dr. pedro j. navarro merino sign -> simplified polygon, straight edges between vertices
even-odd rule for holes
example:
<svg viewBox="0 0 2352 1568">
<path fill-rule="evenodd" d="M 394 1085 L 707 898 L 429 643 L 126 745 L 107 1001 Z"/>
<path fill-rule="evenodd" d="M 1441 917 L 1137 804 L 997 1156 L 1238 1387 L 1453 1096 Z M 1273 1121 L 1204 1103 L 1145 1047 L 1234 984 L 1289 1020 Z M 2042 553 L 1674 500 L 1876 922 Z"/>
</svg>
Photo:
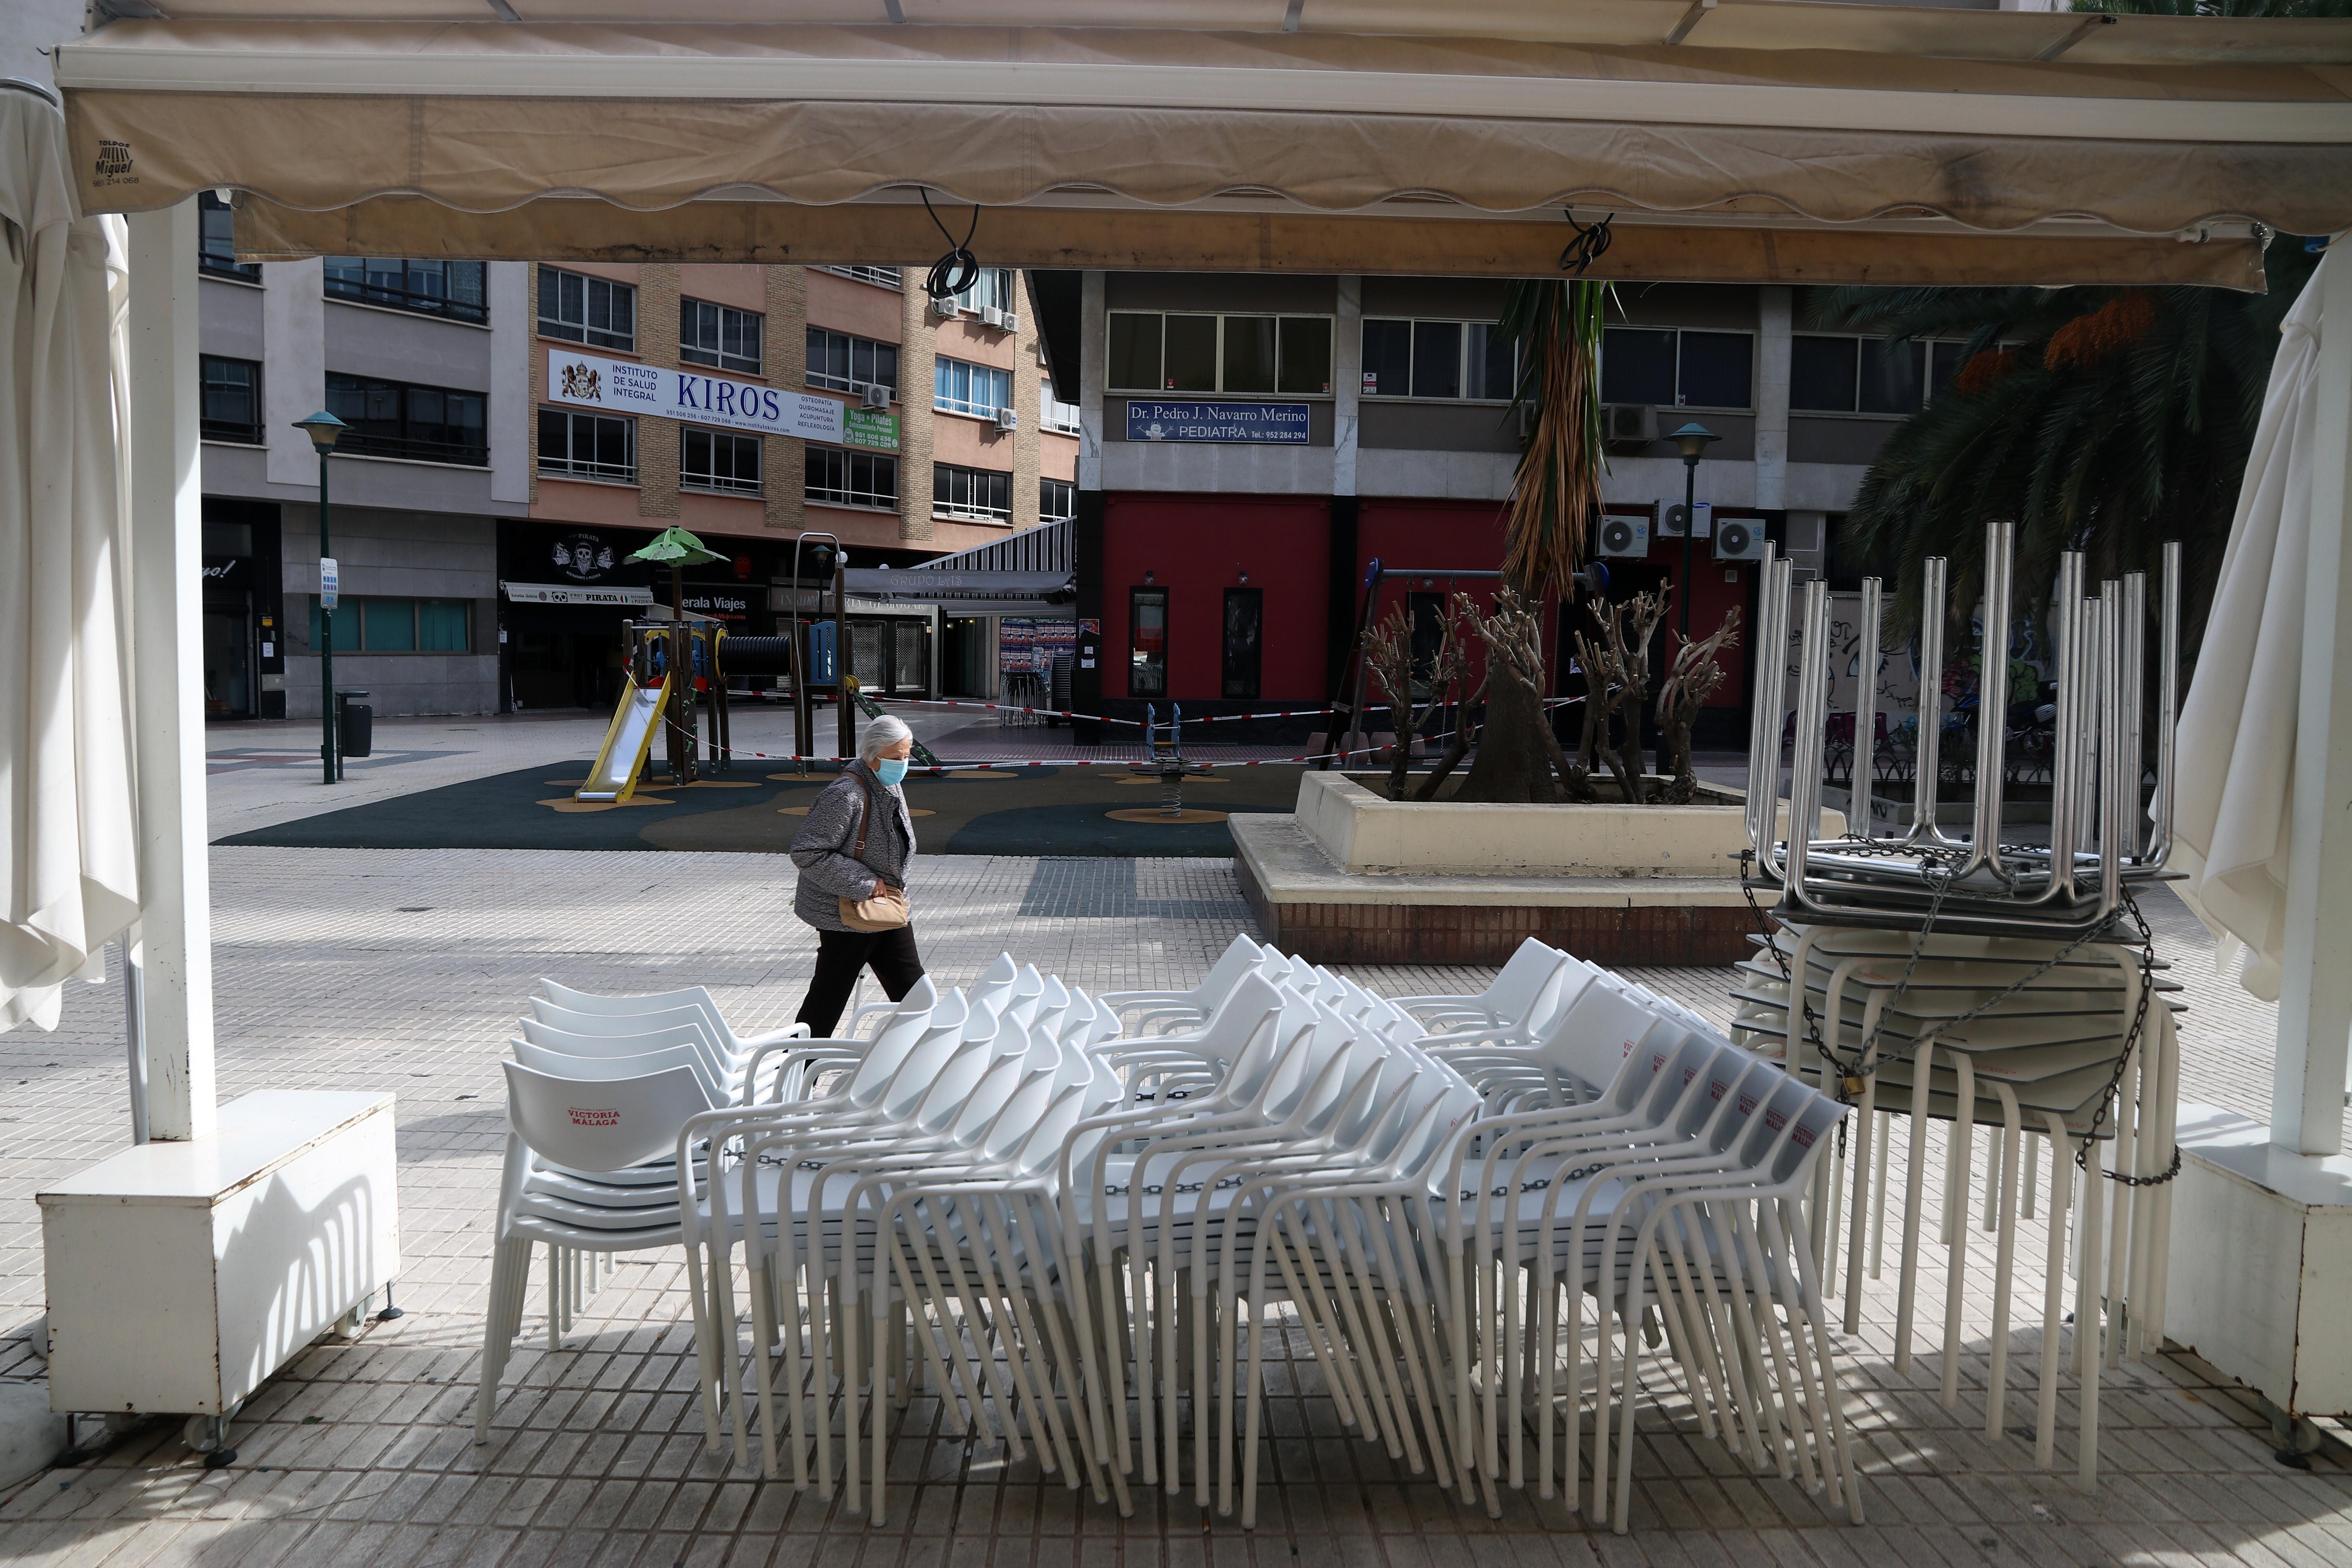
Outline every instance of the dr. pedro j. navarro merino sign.
<svg viewBox="0 0 2352 1568">
<path fill-rule="evenodd" d="M 551 348 L 548 358 L 547 396 L 557 403 L 832 444 L 895 449 L 898 444 L 897 418 L 845 407 L 843 402 L 680 369 L 666 368 Z"/>
<path fill-rule="evenodd" d="M 1303 403 L 1265 403 L 1189 401 L 1177 402 L 1136 398 L 1128 400 L 1128 440 L 1138 442 L 1225 442 L 1307 444 L 1309 440 L 1309 405 Z"/>
</svg>

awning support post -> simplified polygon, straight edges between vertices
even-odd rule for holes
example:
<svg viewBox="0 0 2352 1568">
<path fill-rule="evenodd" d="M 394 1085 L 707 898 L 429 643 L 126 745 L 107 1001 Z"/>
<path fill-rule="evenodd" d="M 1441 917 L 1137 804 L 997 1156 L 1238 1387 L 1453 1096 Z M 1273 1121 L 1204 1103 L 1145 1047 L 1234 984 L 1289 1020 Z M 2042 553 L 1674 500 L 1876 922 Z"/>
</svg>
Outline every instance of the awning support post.
<svg viewBox="0 0 2352 1568">
<path fill-rule="evenodd" d="M 2340 1152 L 2348 1051 L 2352 1053 L 2352 968 L 2343 959 L 2352 949 L 2352 549 L 2347 549 L 2347 508 L 2352 508 L 2352 245 L 2323 269 L 2322 334 L 2315 396 L 2305 631 L 2292 813 L 2293 864 L 2287 887 L 2286 933 L 2274 1065 L 2272 1142 L 2302 1154 L 2333 1155 Z"/>
<path fill-rule="evenodd" d="M 129 217 L 130 279 L 129 358 L 136 792 L 139 810 L 142 965 L 141 978 L 149 1134 L 157 1141 L 192 1141 L 215 1132 L 215 1105 L 201 621 L 202 551 L 199 453 L 197 218 L 194 201 Z"/>
</svg>

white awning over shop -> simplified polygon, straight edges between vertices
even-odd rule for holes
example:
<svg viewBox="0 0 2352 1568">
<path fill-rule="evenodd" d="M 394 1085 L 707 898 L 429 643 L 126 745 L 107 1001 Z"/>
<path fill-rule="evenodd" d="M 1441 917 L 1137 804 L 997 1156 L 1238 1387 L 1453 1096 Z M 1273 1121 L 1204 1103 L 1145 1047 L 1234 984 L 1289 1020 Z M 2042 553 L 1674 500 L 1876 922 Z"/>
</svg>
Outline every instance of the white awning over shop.
<svg viewBox="0 0 2352 1568">
<path fill-rule="evenodd" d="M 500 589 L 510 603 L 524 604 L 600 605 L 650 605 L 655 602 L 651 588 L 645 586 L 530 584 L 501 581 Z"/>
<path fill-rule="evenodd" d="M 82 201 L 93 210 L 147 210 L 211 187 L 239 193 L 240 246 L 255 254 L 370 253 L 895 263 L 938 248 L 917 188 L 985 206 L 984 255 L 1010 265 L 1518 272 L 1549 271 L 1567 237 L 1560 208 L 1618 213 L 1618 242 L 1597 270 L 1622 277 L 1969 281 L 2161 279 L 2260 286 L 2252 225 L 2317 234 L 2352 225 L 2352 31 L 2334 22 L 2101 16 L 1751 0 L 1478 0 L 1436 8 L 1388 0 L 1064 0 L 1051 5 L 753 0 L 666 11 L 593 1 L 386 0 L 256 21 L 251 0 L 172 0 L 168 20 L 120 21 L 59 50 Z"/>
</svg>

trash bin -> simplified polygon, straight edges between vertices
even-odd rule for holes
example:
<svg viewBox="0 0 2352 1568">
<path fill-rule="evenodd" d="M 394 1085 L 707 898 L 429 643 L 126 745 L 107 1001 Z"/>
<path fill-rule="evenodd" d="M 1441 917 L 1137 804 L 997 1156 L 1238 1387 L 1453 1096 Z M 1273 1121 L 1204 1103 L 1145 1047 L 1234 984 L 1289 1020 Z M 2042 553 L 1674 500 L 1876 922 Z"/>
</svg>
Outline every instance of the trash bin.
<svg viewBox="0 0 2352 1568">
<path fill-rule="evenodd" d="M 338 691 L 338 728 L 341 755 L 345 758 L 363 758 L 371 755 L 373 709 L 365 700 L 371 695 L 367 689 L 350 689 Z"/>
</svg>

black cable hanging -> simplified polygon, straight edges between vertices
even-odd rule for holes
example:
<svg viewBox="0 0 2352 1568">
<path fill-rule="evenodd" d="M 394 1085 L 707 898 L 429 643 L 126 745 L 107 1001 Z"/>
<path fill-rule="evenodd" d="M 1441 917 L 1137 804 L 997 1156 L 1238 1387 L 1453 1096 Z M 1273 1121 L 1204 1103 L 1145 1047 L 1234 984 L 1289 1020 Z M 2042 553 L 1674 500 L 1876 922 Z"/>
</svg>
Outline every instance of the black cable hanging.
<svg viewBox="0 0 2352 1568">
<path fill-rule="evenodd" d="M 1572 209 L 1563 209 L 1563 215 L 1576 237 L 1560 253 L 1558 267 L 1561 270 L 1580 276 L 1608 250 L 1613 239 L 1612 226 L 1614 214 L 1610 214 L 1589 226 L 1580 226 L 1573 217 Z"/>
<path fill-rule="evenodd" d="M 952 248 L 930 267 L 924 284 L 926 293 L 933 301 L 943 301 L 967 291 L 977 280 L 981 268 L 969 246 L 976 230 L 980 208 L 976 204 L 972 209 L 971 225 L 962 243 L 956 242 L 929 203 L 928 192 L 919 187 L 919 194 L 931 220 Z"/>
</svg>

